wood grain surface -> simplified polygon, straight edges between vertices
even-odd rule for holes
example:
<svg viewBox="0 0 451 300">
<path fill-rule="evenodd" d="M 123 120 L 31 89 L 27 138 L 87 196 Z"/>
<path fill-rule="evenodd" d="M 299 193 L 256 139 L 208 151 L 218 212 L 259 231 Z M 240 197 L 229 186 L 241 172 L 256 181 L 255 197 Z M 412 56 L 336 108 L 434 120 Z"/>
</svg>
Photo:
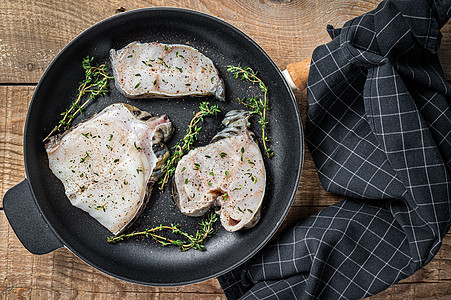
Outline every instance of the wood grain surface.
<svg viewBox="0 0 451 300">
<path fill-rule="evenodd" d="M 339 28 L 348 20 L 375 8 L 380 1 L 334 0 L 164 0 L 149 1 L 119 0 L 88 1 L 84 0 L 49 1 L 20 0 L 1 0 L 0 6 L 0 151 L 1 197 L 10 188 L 25 177 L 22 146 L 23 132 L 28 105 L 36 84 L 49 64 L 64 46 L 88 27 L 106 18 L 122 12 L 145 7 L 166 6 L 187 8 L 211 14 L 232 24 L 247 34 L 263 48 L 282 70 L 286 65 L 309 57 L 316 46 L 329 41 L 329 37 L 325 30 L 327 23 Z M 215 278 L 201 283 L 177 287 L 149 287 L 127 283 L 104 274 L 87 265 L 65 248 L 40 256 L 32 255 L 25 250 L 13 232 L 6 219 L 0 199 L 0 295 L 5 299 L 226 299 L 218 282 Z M 378 299 L 451 298 L 451 238 L 448 234 L 439 253 L 425 268 L 373 298 Z M 325 192 L 320 185 L 313 161 L 307 151 L 302 176 L 293 205 L 285 222 L 283 228 L 340 200 L 338 196 Z M 451 24 L 447 24 L 442 30 L 443 36 L 442 47 L 439 53 L 446 75 L 451 80 Z M 307 111 L 307 98 L 304 90 L 295 94 L 304 121 Z"/>
</svg>

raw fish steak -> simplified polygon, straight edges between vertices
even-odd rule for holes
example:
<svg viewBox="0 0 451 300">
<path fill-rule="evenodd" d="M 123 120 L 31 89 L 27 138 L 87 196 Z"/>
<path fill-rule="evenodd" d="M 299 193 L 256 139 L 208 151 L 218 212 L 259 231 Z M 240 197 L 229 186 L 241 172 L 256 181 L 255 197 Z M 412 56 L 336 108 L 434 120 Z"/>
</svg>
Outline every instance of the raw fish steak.
<svg viewBox="0 0 451 300">
<path fill-rule="evenodd" d="M 161 177 L 161 170 L 170 153 L 164 143 L 170 136 L 172 132 L 172 124 L 166 116 L 154 116 L 135 107 L 126 104 L 118 103 L 107 107 L 91 118 L 82 122 L 60 135 L 51 137 L 46 145 L 50 169 L 63 184 L 68 198 L 72 204 L 88 213 L 114 234 L 120 233 L 135 220 L 147 203 L 154 183 Z"/>
<path fill-rule="evenodd" d="M 213 205 L 221 208 L 217 212 L 220 216 L 222 226 L 229 231 L 234 231 L 255 226 L 260 218 L 261 207 L 265 192 L 266 174 L 263 159 L 259 148 L 253 137 L 253 133 L 248 130 L 250 113 L 246 111 L 229 111 L 222 122 L 226 127 L 214 137 L 209 145 L 197 148 L 191 151 L 181 159 L 176 168 L 173 183 L 173 197 L 182 214 L 192 216 L 200 216 L 207 212 Z"/>
<path fill-rule="evenodd" d="M 173 45 L 157 43 L 145 43 L 133 42 L 119 50 L 110 49 L 110 58 L 116 85 L 119 91 L 129 98 L 151 98 L 213 95 L 218 99 L 224 102 L 224 81 L 219 77 L 219 73 L 211 60 L 196 49 L 190 46 L 173 44 Z"/>
</svg>

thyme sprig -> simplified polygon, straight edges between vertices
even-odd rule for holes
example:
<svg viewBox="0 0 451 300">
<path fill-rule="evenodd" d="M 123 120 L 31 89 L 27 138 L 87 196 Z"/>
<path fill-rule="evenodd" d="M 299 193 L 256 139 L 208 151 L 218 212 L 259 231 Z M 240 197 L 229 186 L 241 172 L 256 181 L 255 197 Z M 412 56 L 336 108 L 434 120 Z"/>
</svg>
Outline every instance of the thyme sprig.
<svg viewBox="0 0 451 300">
<path fill-rule="evenodd" d="M 213 235 L 213 225 L 218 219 L 215 213 L 211 213 L 207 218 L 199 222 L 200 228 L 194 235 L 188 233 L 181 230 L 178 225 L 172 224 L 169 226 L 160 224 L 159 226 L 139 232 L 134 232 L 127 234 L 123 234 L 113 237 L 108 237 L 107 241 L 111 243 L 115 243 L 131 237 L 142 235 L 149 238 L 153 238 L 157 242 L 164 246 L 173 245 L 178 246 L 181 251 L 186 251 L 190 249 L 202 250 L 206 249 L 204 244 L 205 240 Z M 176 240 L 165 237 L 157 233 L 165 230 L 170 231 L 174 234 L 182 235 L 183 240 L 178 239 Z"/>
<path fill-rule="evenodd" d="M 44 142 L 52 135 L 56 132 L 58 132 L 62 129 L 67 130 L 76 116 L 81 113 L 88 103 L 94 100 L 99 96 L 104 96 L 108 91 L 108 79 L 114 78 L 108 74 L 108 73 L 106 64 L 92 65 L 93 57 L 88 56 L 82 60 L 82 67 L 85 71 L 85 78 L 79 85 L 77 98 L 65 112 L 61 113 L 62 117 L 57 126 L 55 126 L 49 134 L 43 141 Z M 87 94 L 90 96 L 82 103 L 82 97 Z"/>
<path fill-rule="evenodd" d="M 167 183 L 170 177 L 174 175 L 176 168 L 177 164 L 186 153 L 193 149 L 193 143 L 197 140 L 197 136 L 201 129 L 197 124 L 204 121 L 204 117 L 217 115 L 220 111 L 217 105 L 211 105 L 207 102 L 202 102 L 199 107 L 200 110 L 196 113 L 193 112 L 194 116 L 191 121 L 186 131 L 185 135 L 173 148 L 173 153 L 171 157 L 167 160 L 166 165 L 162 168 L 163 175 L 160 180 L 159 185 L 159 189 L 162 190 Z"/>
<path fill-rule="evenodd" d="M 248 81 L 252 83 L 257 84 L 263 94 L 263 101 L 257 96 L 248 99 L 244 98 L 242 99 L 238 99 L 240 103 L 244 105 L 246 108 L 250 109 L 252 114 L 255 114 L 259 116 L 258 122 L 261 126 L 262 132 L 262 140 L 265 153 L 269 159 L 274 156 L 274 152 L 269 147 L 270 140 L 267 135 L 268 122 L 266 119 L 268 107 L 268 89 L 261 79 L 257 76 L 257 72 L 249 67 L 235 66 L 229 65 L 227 67 L 227 71 L 233 74 L 234 78 L 239 79 L 243 81 Z"/>
</svg>

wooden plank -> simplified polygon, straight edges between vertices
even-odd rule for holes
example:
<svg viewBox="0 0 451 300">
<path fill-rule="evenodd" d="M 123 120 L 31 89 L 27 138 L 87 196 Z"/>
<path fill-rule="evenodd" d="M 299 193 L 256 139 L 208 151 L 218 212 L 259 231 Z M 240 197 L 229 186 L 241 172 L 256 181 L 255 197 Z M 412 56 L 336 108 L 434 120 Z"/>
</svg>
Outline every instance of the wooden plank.
<svg viewBox="0 0 451 300">
<path fill-rule="evenodd" d="M 0 194 L 2 199 L 5 192 L 11 187 L 22 180 L 25 176 L 23 158 L 23 130 L 28 107 L 34 88 L 31 86 L 0 86 Z M 2 200 L 0 200 L 0 209 L 2 206 Z"/>
<path fill-rule="evenodd" d="M 189 8 L 214 15 L 230 23 L 245 32 L 265 49 L 279 67 L 284 68 L 288 64 L 310 56 L 315 47 L 330 40 L 325 28 L 328 23 L 339 28 L 348 20 L 375 8 L 380 0 L 302 1 L 278 1 L 262 0 L 258 1 L 236 0 L 204 1 L 184 0 L 174 1 L 156 0 L 147 2 L 107 0 L 100 5 L 94 1 L 34 1 L 23 0 L 19 1 L 8 0 L 0 2 L 0 83 L 36 83 L 51 61 L 66 44 L 91 25 L 116 14 L 120 6 L 127 11 L 145 7 L 168 6 Z M 442 31 L 444 35 L 440 57 L 445 67 L 445 73 L 451 79 L 451 24 L 446 24 Z"/>
<path fill-rule="evenodd" d="M 21 244 L 13 232 L 7 221 L 3 211 L 0 211 L 0 240 L 6 242 L 0 244 L 0 294 L 3 299 L 27 298 L 36 299 L 75 298 L 122 299 L 126 297 L 132 299 L 199 299 L 225 299 L 220 286 L 215 278 L 204 282 L 185 286 L 173 287 L 149 287 L 128 283 L 111 277 L 100 272 L 86 264 L 65 248 L 57 250 L 49 254 L 38 256 L 30 254 Z M 404 280 L 373 298 L 378 299 L 412 299 L 412 297 L 434 297 L 443 298 L 451 296 L 451 265 L 449 261 L 449 251 L 451 247 L 451 233 L 445 237 L 443 245 L 434 259 L 429 264 L 409 278 Z"/>
<path fill-rule="evenodd" d="M 248 34 L 267 51 L 280 67 L 285 67 L 288 63 L 308 57 L 317 44 L 330 41 L 325 29 L 326 24 L 341 25 L 347 20 L 375 7 L 379 0 L 359 1 L 359 6 L 352 5 L 355 1 L 348 0 L 342 1 L 293 1 L 289 2 L 236 0 L 206 1 L 183 0 L 177 1 L 154 0 L 147 3 L 109 0 L 105 1 L 99 6 L 97 2 L 88 0 L 76 1 L 30 1 L 26 0 L 18 1 L 9 0 L 0 2 L 0 83 L 37 82 L 51 61 L 64 46 L 84 30 L 105 18 L 115 15 L 119 7 L 123 7 L 127 11 L 138 8 L 160 6 L 169 6 L 189 8 L 211 14 L 229 22 Z"/>
<path fill-rule="evenodd" d="M 397 284 L 377 295 L 368 299 L 377 300 L 389 300 L 387 299 L 393 300 L 400 299 L 398 300 L 411 299 L 450 299 L 451 295 L 451 284 L 448 282 L 439 282 L 431 283 L 418 282 L 414 283 L 402 284 Z"/>
</svg>

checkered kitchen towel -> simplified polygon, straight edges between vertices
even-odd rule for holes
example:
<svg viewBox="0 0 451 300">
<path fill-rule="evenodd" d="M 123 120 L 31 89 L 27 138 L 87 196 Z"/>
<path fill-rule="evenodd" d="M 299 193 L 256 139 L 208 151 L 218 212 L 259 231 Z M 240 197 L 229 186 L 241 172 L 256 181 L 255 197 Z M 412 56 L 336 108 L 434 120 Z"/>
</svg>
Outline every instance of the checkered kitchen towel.
<svg viewBox="0 0 451 300">
<path fill-rule="evenodd" d="M 309 110 L 306 131 L 307 142 L 325 190 L 349 197 L 302 221 L 283 233 L 278 239 L 245 265 L 219 278 L 221 284 L 228 298 L 314 299 L 359 298 L 374 295 L 426 265 L 436 254 L 451 223 L 451 90 L 442 70 L 437 54 L 441 38 L 439 30 L 450 18 L 451 0 L 385 0 L 374 10 L 348 22 L 340 29 L 328 28 L 333 41 L 317 48 L 313 54 L 308 83 Z"/>
</svg>

